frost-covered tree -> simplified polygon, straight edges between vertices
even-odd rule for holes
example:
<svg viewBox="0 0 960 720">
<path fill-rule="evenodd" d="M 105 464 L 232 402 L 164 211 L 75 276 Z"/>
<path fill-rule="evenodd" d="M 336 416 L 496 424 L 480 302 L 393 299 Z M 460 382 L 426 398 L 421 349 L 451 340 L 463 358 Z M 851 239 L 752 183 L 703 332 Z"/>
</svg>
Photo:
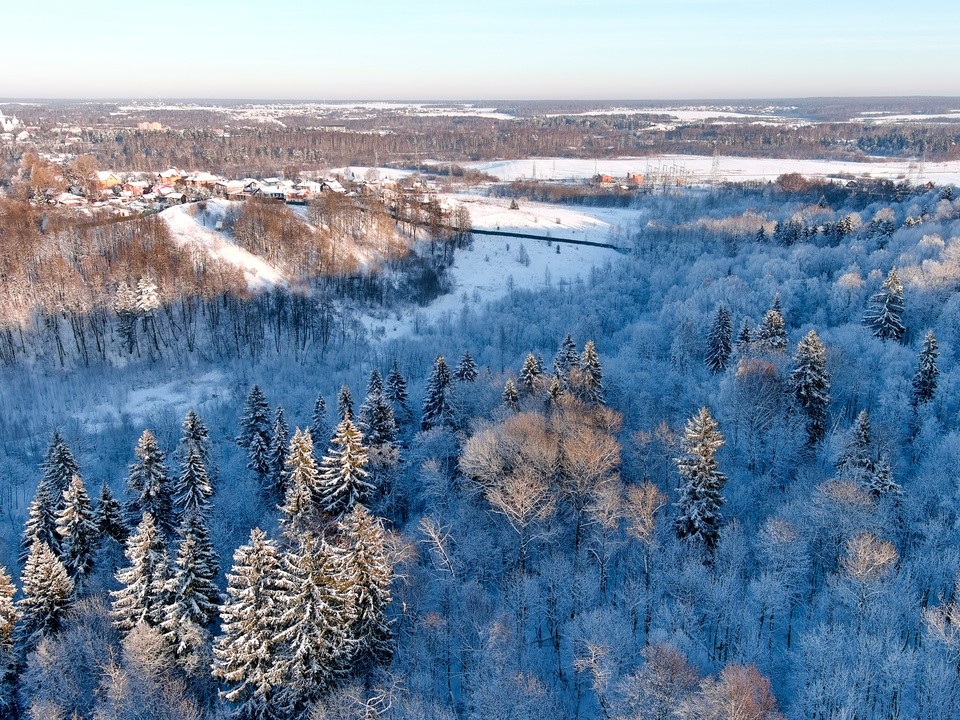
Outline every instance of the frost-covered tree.
<svg viewBox="0 0 960 720">
<path fill-rule="evenodd" d="M 60 548 L 60 539 L 56 526 L 57 509 L 58 503 L 54 500 L 52 489 L 47 483 L 41 481 L 34 496 L 27 510 L 27 516 L 21 541 L 20 561 L 25 562 L 35 544 L 42 542 L 59 554 Z"/>
<path fill-rule="evenodd" d="M 181 426 L 182 433 L 177 457 L 183 462 L 189 454 L 191 449 L 195 449 L 210 473 L 210 442 L 208 429 L 203 421 L 195 411 L 189 409 Z"/>
<path fill-rule="evenodd" d="M 676 504 L 678 515 L 674 522 L 674 528 L 679 539 L 700 542 L 711 554 L 716 546 L 721 522 L 720 509 L 724 501 L 722 490 L 726 482 L 726 476 L 719 472 L 716 453 L 724 443 L 723 437 L 717 429 L 717 424 L 707 407 L 703 407 L 686 424 L 682 446 L 684 455 L 676 460 L 681 483 L 678 489 L 679 498 Z"/>
<path fill-rule="evenodd" d="M 20 638 L 23 648 L 33 648 L 43 637 L 60 631 L 64 617 L 72 602 L 74 586 L 66 569 L 54 552 L 46 543 L 38 542 L 32 547 L 25 564 L 21 578 L 23 596 L 17 607 L 21 617 Z"/>
<path fill-rule="evenodd" d="M 265 440 L 261 435 L 258 434 L 253 436 L 250 447 L 248 449 L 248 457 L 247 468 L 255 473 L 262 488 L 267 485 L 271 470 L 270 455 L 270 442 L 269 438 Z"/>
<path fill-rule="evenodd" d="M 321 462 L 318 484 L 319 488 L 319 505 L 322 511 L 338 519 L 351 510 L 356 503 L 365 503 L 375 490 L 374 486 L 369 482 L 366 468 L 368 457 L 361 433 L 349 418 L 341 422 L 331 442 L 331 447 Z"/>
<path fill-rule="evenodd" d="M 864 410 L 859 413 L 850 430 L 835 464 L 839 480 L 850 480 L 868 486 L 875 471 L 875 462 L 871 432 L 871 424 L 868 411 Z"/>
<path fill-rule="evenodd" d="M 173 511 L 173 489 L 165 462 L 165 456 L 158 446 L 156 439 L 150 430 L 144 430 L 135 449 L 136 461 L 130 466 L 127 483 L 128 491 L 133 497 L 127 504 L 127 523 L 132 527 L 139 523 L 143 514 L 150 513 L 159 531 L 167 537 L 171 537 L 176 524 Z"/>
<path fill-rule="evenodd" d="M 772 307 L 767 312 L 759 326 L 752 333 L 752 346 L 763 352 L 774 353 L 780 353 L 785 352 L 787 345 L 787 336 L 784 318 L 780 311 Z"/>
<path fill-rule="evenodd" d="M 281 509 L 282 515 L 280 523 L 287 538 L 296 539 L 303 533 L 315 527 L 318 521 L 317 516 L 319 508 L 320 487 L 319 472 L 313 449 L 313 441 L 309 431 L 302 431 L 297 428 L 291 441 L 286 461 L 286 478 L 287 488 Z"/>
<path fill-rule="evenodd" d="M 93 568 L 96 551 L 101 537 L 90 498 L 79 475 L 74 475 L 70 484 L 64 493 L 64 502 L 56 521 L 57 532 L 61 539 L 60 550 L 60 557 L 78 593 L 83 590 L 87 578 Z"/>
<path fill-rule="evenodd" d="M 374 370 L 371 377 L 367 394 L 359 410 L 358 417 L 358 425 L 363 435 L 365 443 L 370 447 L 376 447 L 391 446 L 396 442 L 398 430 L 396 421 L 392 407 L 385 394 L 383 386 L 378 372 Z"/>
<path fill-rule="evenodd" d="M 13 716 L 14 706 L 14 685 L 15 677 L 14 672 L 16 663 L 14 630 L 19 621 L 20 614 L 14 599 L 16 591 L 12 578 L 5 567 L 0 566 L 0 716 Z"/>
<path fill-rule="evenodd" d="M 115 626 L 123 632 L 128 632 L 140 623 L 155 627 L 162 620 L 165 595 L 165 585 L 169 575 L 169 562 L 164 538 L 150 513 L 145 511 L 143 518 L 133 534 L 127 540 L 125 555 L 130 564 L 116 572 L 116 578 L 121 586 L 117 591 L 111 591 L 112 605 L 111 613 Z"/>
<path fill-rule="evenodd" d="M 907 330 L 902 322 L 902 316 L 904 309 L 904 290 L 896 269 L 892 267 L 879 291 L 871 297 L 869 307 L 864 316 L 864 324 L 871 328 L 874 335 L 883 340 L 901 340 Z"/>
<path fill-rule="evenodd" d="M 508 378 L 505 383 L 502 395 L 502 401 L 505 407 L 511 410 L 515 411 L 519 409 L 519 393 L 515 384 L 512 378 Z"/>
<path fill-rule="evenodd" d="M 393 572 L 386 548 L 386 535 L 380 521 L 369 513 L 362 505 L 356 505 L 341 523 L 341 536 L 345 547 L 343 571 L 345 581 L 351 595 L 351 604 L 354 615 L 352 622 L 351 634 L 354 640 L 352 664 L 355 670 L 364 666 L 389 663 L 392 653 L 392 633 L 386 610 L 392 601 L 391 586 Z"/>
<path fill-rule="evenodd" d="M 572 369 L 579 368 L 580 358 L 576 344 L 573 340 L 571 335 L 567 334 L 561 344 L 554 361 L 554 368 L 559 370 L 561 376 L 565 379 Z"/>
<path fill-rule="evenodd" d="M 529 353 L 524 360 L 518 379 L 519 390 L 524 396 L 533 394 L 538 388 L 544 375 L 544 369 L 541 360 L 533 353 Z"/>
<path fill-rule="evenodd" d="M 385 394 L 391 404 L 398 423 L 405 424 L 410 422 L 413 418 L 413 412 L 409 402 L 409 396 L 406 381 L 400 371 L 398 361 L 394 357 L 386 379 Z"/>
<path fill-rule="evenodd" d="M 593 340 L 588 340 L 585 344 L 583 352 L 579 362 L 579 371 L 577 375 L 577 393 L 581 400 L 589 404 L 603 404 L 604 397 L 603 375 L 598 353 Z"/>
<path fill-rule="evenodd" d="M 299 547 L 283 555 L 277 581 L 277 606 L 280 611 L 275 638 L 280 647 L 276 655 L 275 677 L 279 678 L 279 686 L 274 704 L 282 711 L 284 717 L 299 718 L 314 701 L 326 693 L 346 676 L 353 651 L 350 630 L 355 614 L 344 578 L 343 553 L 312 534 L 308 533 L 302 537 Z"/>
<path fill-rule="evenodd" d="M 790 376 L 794 396 L 806 415 L 807 419 L 806 428 L 808 445 L 812 446 L 824 438 L 826 431 L 827 410 L 830 400 L 830 383 L 826 368 L 826 358 L 824 345 L 815 331 L 811 330 L 798 344 L 793 369 Z"/>
<path fill-rule="evenodd" d="M 62 502 L 62 495 L 69 485 L 74 475 L 80 475 L 79 468 L 67 444 L 59 433 L 55 431 L 41 467 L 43 472 L 41 483 L 49 488 L 51 497 L 56 504 L 55 511 L 60 509 Z"/>
<path fill-rule="evenodd" d="M 421 429 L 425 431 L 437 427 L 453 428 L 455 421 L 454 412 L 452 379 L 449 369 L 443 356 L 438 356 L 435 360 L 433 369 L 427 384 L 425 397 L 422 412 Z"/>
<path fill-rule="evenodd" d="M 264 447 L 268 447 L 270 438 L 270 413 L 266 398 L 262 390 L 255 384 L 251 389 L 245 401 L 240 420 L 241 432 L 237 440 L 238 444 L 249 451 L 254 443 L 254 438 L 259 436 Z"/>
<path fill-rule="evenodd" d="M 753 336 L 750 324 L 750 319 L 745 317 L 742 322 L 740 330 L 737 337 L 734 349 L 737 357 L 741 358 L 749 354 L 753 343 Z"/>
<path fill-rule="evenodd" d="M 919 356 L 917 370 L 912 380 L 913 392 L 912 402 L 916 407 L 930 402 L 933 398 L 937 388 L 939 371 L 937 363 L 939 353 L 937 339 L 935 334 L 931 329 L 925 335 Z"/>
<path fill-rule="evenodd" d="M 113 307 L 117 317 L 117 329 L 124 348 L 128 354 L 133 353 L 136 343 L 137 294 L 126 282 L 120 282 L 114 300 Z"/>
<path fill-rule="evenodd" d="M 732 352 L 732 321 L 729 311 L 725 306 L 721 306 L 718 310 L 707 337 L 706 344 L 705 365 L 714 373 L 719 373 L 727 368 Z"/>
<path fill-rule="evenodd" d="M 278 405 L 275 412 L 271 442 L 269 450 L 269 464 L 270 472 L 267 486 L 265 490 L 269 496 L 283 497 L 286 489 L 286 462 L 290 437 L 282 406 Z"/>
<path fill-rule="evenodd" d="M 279 657 L 276 636 L 282 607 L 279 603 L 277 583 L 280 566 L 280 555 L 276 544 L 258 527 L 251 531 L 249 543 L 238 548 L 234 553 L 232 570 L 227 575 L 227 596 L 221 608 L 221 633 L 215 640 L 213 651 L 213 675 L 228 685 L 222 696 L 235 706 L 234 717 L 240 720 L 281 720 L 281 716 L 274 703 L 275 687 L 280 679 L 274 669 Z"/>
<path fill-rule="evenodd" d="M 101 488 L 101 492 L 94 513 L 94 517 L 98 530 L 99 536 L 104 539 L 109 537 L 120 543 L 124 543 L 129 535 L 129 531 L 124 521 L 121 503 L 116 500 L 108 485 L 104 483 Z"/>
<path fill-rule="evenodd" d="M 875 497 L 896 496 L 902 495 L 902 491 L 899 485 L 894 481 L 892 469 L 889 459 L 885 456 L 881 456 L 874 465 L 872 471 L 868 476 L 868 482 L 867 486 L 869 490 Z"/>
<path fill-rule="evenodd" d="M 331 437 L 332 433 L 327 413 L 326 404 L 325 400 L 322 394 L 318 394 L 311 417 L 310 434 L 318 443 L 322 443 Z"/>
<path fill-rule="evenodd" d="M 338 421 L 341 422 L 345 419 L 349 418 L 352 420 L 354 416 L 353 397 L 348 385 L 342 385 L 338 391 L 337 404 Z"/>
<path fill-rule="evenodd" d="M 453 374 L 455 379 L 462 382 L 475 382 L 478 376 L 478 368 L 474 359 L 469 350 L 465 350 L 456 367 Z"/>
<path fill-rule="evenodd" d="M 196 513 L 206 517 L 210 512 L 214 491 L 200 447 L 191 443 L 186 449 L 186 455 L 183 461 L 181 472 L 173 487 L 173 498 L 176 523 L 182 523 L 185 518 Z"/>
</svg>

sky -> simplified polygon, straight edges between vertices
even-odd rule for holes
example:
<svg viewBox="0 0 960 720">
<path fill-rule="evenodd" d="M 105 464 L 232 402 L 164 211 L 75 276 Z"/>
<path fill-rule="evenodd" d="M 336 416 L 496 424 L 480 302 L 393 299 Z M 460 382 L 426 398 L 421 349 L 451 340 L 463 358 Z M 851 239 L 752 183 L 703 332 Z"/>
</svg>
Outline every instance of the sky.
<svg viewBox="0 0 960 720">
<path fill-rule="evenodd" d="M 381 100 L 662 99 L 906 95 L 960 95 L 960 4 L 938 0 L 591 0 L 441 0 L 279 0 L 84 0 L 7 0 L 0 16 L 0 98 L 228 99 Z"/>
</svg>

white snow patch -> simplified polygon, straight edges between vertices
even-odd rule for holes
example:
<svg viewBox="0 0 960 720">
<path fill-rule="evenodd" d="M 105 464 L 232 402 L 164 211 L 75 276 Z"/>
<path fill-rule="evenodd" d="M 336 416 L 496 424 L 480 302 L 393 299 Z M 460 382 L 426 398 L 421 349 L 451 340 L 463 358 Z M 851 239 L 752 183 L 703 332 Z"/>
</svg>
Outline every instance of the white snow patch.
<svg viewBox="0 0 960 720">
<path fill-rule="evenodd" d="M 220 199 L 206 200 L 206 212 L 199 212 L 195 205 L 178 205 L 162 211 L 159 215 L 167 224 L 176 243 L 182 246 L 192 246 L 204 252 L 215 259 L 237 267 L 243 271 L 249 287 L 253 289 L 261 289 L 286 283 L 286 279 L 280 271 L 261 258 L 235 244 L 227 234 L 213 229 L 235 203 Z"/>
</svg>

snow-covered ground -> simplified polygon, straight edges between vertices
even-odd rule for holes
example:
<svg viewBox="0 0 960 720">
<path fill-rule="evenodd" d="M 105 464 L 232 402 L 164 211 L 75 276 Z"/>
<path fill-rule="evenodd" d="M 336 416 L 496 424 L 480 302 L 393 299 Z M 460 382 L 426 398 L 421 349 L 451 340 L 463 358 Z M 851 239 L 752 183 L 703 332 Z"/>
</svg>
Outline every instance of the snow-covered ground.
<svg viewBox="0 0 960 720">
<path fill-rule="evenodd" d="M 584 179 L 600 173 L 622 178 L 629 173 L 683 177 L 685 182 L 694 183 L 712 180 L 774 180 L 783 173 L 799 173 L 809 177 L 834 177 L 867 175 L 895 180 L 908 179 L 913 183 L 931 181 L 937 184 L 960 184 L 960 161 L 934 162 L 920 162 L 909 160 L 885 160 L 874 162 L 851 162 L 828 160 L 784 159 L 721 156 L 716 158 L 717 168 L 713 173 L 714 157 L 690 155 L 655 155 L 646 157 L 629 157 L 603 160 L 566 158 L 534 158 L 466 163 L 467 167 L 490 174 L 504 181 L 523 179 Z"/>
<path fill-rule="evenodd" d="M 455 286 L 451 293 L 441 296 L 425 307 L 399 316 L 393 312 L 387 317 L 364 316 L 364 322 L 374 339 L 391 339 L 419 334 L 424 328 L 446 316 L 456 315 L 465 308 L 480 309 L 483 304 L 506 296 L 511 290 L 534 289 L 587 276 L 592 267 L 616 261 L 623 256 L 611 249 L 555 243 L 551 241 L 476 235 L 471 249 L 456 251 L 454 262 L 449 271 Z M 515 231 L 552 237 L 616 244 L 629 228 L 641 218 L 643 211 L 632 209 L 585 209 L 542 203 L 522 203 L 518 210 L 509 209 L 510 200 L 469 195 L 446 195 L 441 197 L 446 204 L 462 203 L 470 210 L 473 227 L 480 229 Z"/>
<path fill-rule="evenodd" d="M 232 203 L 221 199 L 206 200 L 206 211 L 199 211 L 196 204 L 175 206 L 165 210 L 158 215 L 167 223 L 175 242 L 182 246 L 192 247 L 216 259 L 242 269 L 250 289 L 260 289 L 279 284 L 283 284 L 287 281 L 281 272 L 261 258 L 239 246 L 225 233 L 215 230 L 216 223 L 224 218 Z"/>
</svg>

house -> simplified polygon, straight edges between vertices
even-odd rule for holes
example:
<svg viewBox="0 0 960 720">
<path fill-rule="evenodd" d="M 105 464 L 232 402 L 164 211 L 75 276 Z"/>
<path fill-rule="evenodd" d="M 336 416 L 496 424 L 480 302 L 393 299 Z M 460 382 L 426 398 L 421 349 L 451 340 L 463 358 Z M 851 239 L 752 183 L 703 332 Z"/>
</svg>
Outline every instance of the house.
<svg viewBox="0 0 960 720">
<path fill-rule="evenodd" d="M 186 202 L 187 198 L 183 193 L 175 192 L 171 192 L 165 196 L 165 201 L 169 204 L 182 204 Z"/>
<path fill-rule="evenodd" d="M 603 174 L 599 174 L 594 177 L 595 183 L 602 185 L 612 185 L 615 179 L 610 175 Z"/>
<path fill-rule="evenodd" d="M 208 189 L 212 190 L 221 179 L 217 176 L 207 172 L 196 172 L 186 177 L 186 183 L 189 187 Z"/>
<path fill-rule="evenodd" d="M 117 175 L 110 171 L 97 171 L 97 177 L 101 190 L 107 190 L 122 185 L 122 180 Z"/>
<path fill-rule="evenodd" d="M 644 181 L 644 176 L 639 173 L 628 173 L 626 179 L 628 185 L 642 185 Z"/>
<path fill-rule="evenodd" d="M 173 185 L 182 180 L 184 176 L 182 172 L 175 168 L 170 168 L 159 173 L 157 177 L 158 177 L 159 182 Z"/>
<path fill-rule="evenodd" d="M 281 200 L 281 201 L 285 200 L 286 194 L 286 190 L 278 185 L 274 184 L 263 184 L 251 193 L 254 197 L 268 199 Z"/>
<path fill-rule="evenodd" d="M 130 194 L 133 197 L 139 197 L 144 195 L 150 187 L 150 183 L 146 181 L 129 181 L 123 184 L 123 191 Z"/>
<path fill-rule="evenodd" d="M 59 205 L 73 207 L 86 205 L 87 201 L 85 198 L 68 192 L 64 192 L 57 195 L 54 199 L 55 203 Z"/>
</svg>

